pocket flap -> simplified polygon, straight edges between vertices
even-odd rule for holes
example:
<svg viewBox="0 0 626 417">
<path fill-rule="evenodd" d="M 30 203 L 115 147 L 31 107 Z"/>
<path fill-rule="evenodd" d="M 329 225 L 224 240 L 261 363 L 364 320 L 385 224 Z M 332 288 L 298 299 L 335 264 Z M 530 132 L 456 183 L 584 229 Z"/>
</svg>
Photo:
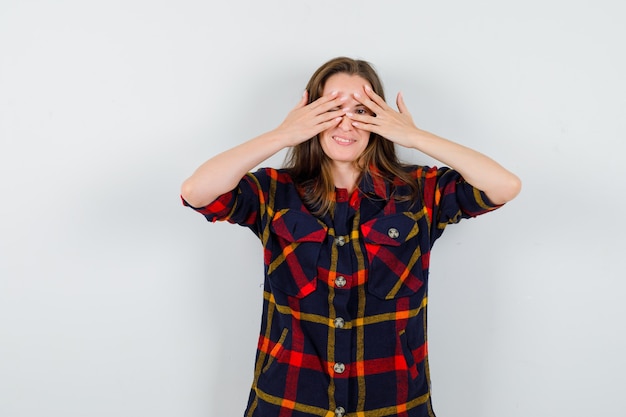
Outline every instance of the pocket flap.
<svg viewBox="0 0 626 417">
<path fill-rule="evenodd" d="M 284 209 L 277 212 L 272 220 L 270 227 L 275 234 L 290 242 L 316 242 L 320 243 L 324 241 L 326 237 L 326 226 L 310 215 L 296 210 Z"/>
<path fill-rule="evenodd" d="M 266 271 L 271 287 L 289 295 L 299 298 L 306 297 L 316 289 L 317 283 L 317 272 L 319 255 L 323 244 L 327 236 L 327 227 L 310 214 L 290 209 L 284 209 L 275 213 L 270 225 L 271 233 L 270 239 L 266 246 L 265 257 Z"/>
<path fill-rule="evenodd" d="M 361 230 L 364 240 L 368 243 L 372 243 L 380 245 L 395 246 L 399 246 L 415 236 L 419 230 L 417 222 L 412 218 L 402 213 L 392 215 L 373 219 L 361 225 Z"/>
</svg>

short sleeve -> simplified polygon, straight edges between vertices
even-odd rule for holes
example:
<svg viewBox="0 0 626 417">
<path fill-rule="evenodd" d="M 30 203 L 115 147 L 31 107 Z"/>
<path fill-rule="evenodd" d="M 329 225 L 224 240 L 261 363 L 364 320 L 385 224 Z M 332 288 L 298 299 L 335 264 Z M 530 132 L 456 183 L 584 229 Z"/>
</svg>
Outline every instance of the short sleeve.
<svg viewBox="0 0 626 417">
<path fill-rule="evenodd" d="M 256 171 L 258 172 L 246 174 L 240 181 L 235 189 L 221 195 L 211 203 L 203 207 L 193 207 L 181 197 L 183 204 L 184 205 L 193 209 L 204 216 L 209 222 L 226 221 L 250 228 L 258 234 L 260 221 L 261 203 L 264 199 L 262 185 L 258 177 L 262 176 L 262 171 Z"/>
<path fill-rule="evenodd" d="M 457 171 L 447 167 L 435 168 L 427 170 L 424 183 L 424 194 L 426 207 L 431 207 L 432 228 L 431 241 L 435 240 L 440 236 L 447 225 L 457 223 L 462 219 L 471 218 L 494 210 L 502 206 L 491 202 L 484 192 L 468 183 Z"/>
</svg>

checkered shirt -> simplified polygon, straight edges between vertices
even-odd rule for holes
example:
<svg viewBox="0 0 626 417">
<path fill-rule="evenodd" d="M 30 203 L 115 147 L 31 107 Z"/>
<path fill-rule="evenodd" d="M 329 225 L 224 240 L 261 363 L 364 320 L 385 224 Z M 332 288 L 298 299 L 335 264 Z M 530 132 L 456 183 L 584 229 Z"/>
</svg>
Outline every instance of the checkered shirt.
<svg viewBox="0 0 626 417">
<path fill-rule="evenodd" d="M 322 217 L 313 216 L 302 202 L 298 188 L 286 170 L 266 168 L 246 175 L 234 190 L 221 196 L 208 206 L 195 209 L 211 221 L 224 220 L 250 228 L 263 243 L 265 271 L 263 311 L 252 386 L 245 416 L 250 417 L 377 417 L 390 416 L 419 417 L 434 416 L 431 404 L 427 340 L 427 288 L 430 249 L 447 225 L 496 209 L 483 193 L 466 182 L 452 169 L 415 166 L 408 168 L 420 186 L 421 201 L 399 201 L 393 196 L 410 194 L 410 187 L 366 174 L 355 192 L 350 195 L 343 189 L 336 189 L 334 212 Z"/>
</svg>

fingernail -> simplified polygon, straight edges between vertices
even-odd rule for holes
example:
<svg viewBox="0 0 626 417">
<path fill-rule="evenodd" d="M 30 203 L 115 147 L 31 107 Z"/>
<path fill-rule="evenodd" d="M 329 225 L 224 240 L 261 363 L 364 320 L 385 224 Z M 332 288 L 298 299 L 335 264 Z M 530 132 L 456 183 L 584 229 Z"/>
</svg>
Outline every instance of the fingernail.
<svg viewBox="0 0 626 417">
<path fill-rule="evenodd" d="M 373 90 L 368 86 L 366 84 L 365 89 L 366 91 L 370 92 Z"/>
<path fill-rule="evenodd" d="M 354 116 L 353 115 L 353 113 L 351 112 L 346 112 L 346 115 L 350 117 Z"/>
<path fill-rule="evenodd" d="M 361 95 L 358 93 L 354 93 L 354 97 L 357 98 L 361 98 Z"/>
<path fill-rule="evenodd" d="M 338 92 L 336 91 L 332 91 L 331 94 L 333 96 L 337 95 Z"/>
</svg>

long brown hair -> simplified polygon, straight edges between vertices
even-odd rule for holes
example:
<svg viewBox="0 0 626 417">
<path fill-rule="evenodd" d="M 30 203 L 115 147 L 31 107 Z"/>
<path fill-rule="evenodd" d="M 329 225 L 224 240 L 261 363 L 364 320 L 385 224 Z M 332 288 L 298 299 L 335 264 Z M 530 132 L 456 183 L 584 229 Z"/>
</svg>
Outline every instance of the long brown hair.
<svg viewBox="0 0 626 417">
<path fill-rule="evenodd" d="M 332 210 L 334 203 L 334 196 L 335 188 L 331 171 L 331 159 L 323 152 L 319 139 L 319 135 L 316 136 L 290 149 L 285 162 L 285 166 L 289 171 L 296 184 L 301 188 L 304 202 L 316 215 L 322 215 Z M 394 143 L 372 132 L 368 144 L 364 151 L 354 163 L 362 173 L 368 173 L 382 178 L 393 183 L 398 180 L 410 186 L 412 190 L 411 195 L 393 197 L 402 200 L 414 199 L 419 191 L 417 183 L 403 167 L 397 156 Z M 315 71 L 306 87 L 309 95 L 308 102 L 312 103 L 322 96 L 326 81 L 333 75 L 341 73 L 360 76 L 369 82 L 374 92 L 384 99 L 384 93 L 382 84 L 372 65 L 366 61 L 353 59 L 345 57 L 337 57 L 327 62 Z"/>
</svg>

